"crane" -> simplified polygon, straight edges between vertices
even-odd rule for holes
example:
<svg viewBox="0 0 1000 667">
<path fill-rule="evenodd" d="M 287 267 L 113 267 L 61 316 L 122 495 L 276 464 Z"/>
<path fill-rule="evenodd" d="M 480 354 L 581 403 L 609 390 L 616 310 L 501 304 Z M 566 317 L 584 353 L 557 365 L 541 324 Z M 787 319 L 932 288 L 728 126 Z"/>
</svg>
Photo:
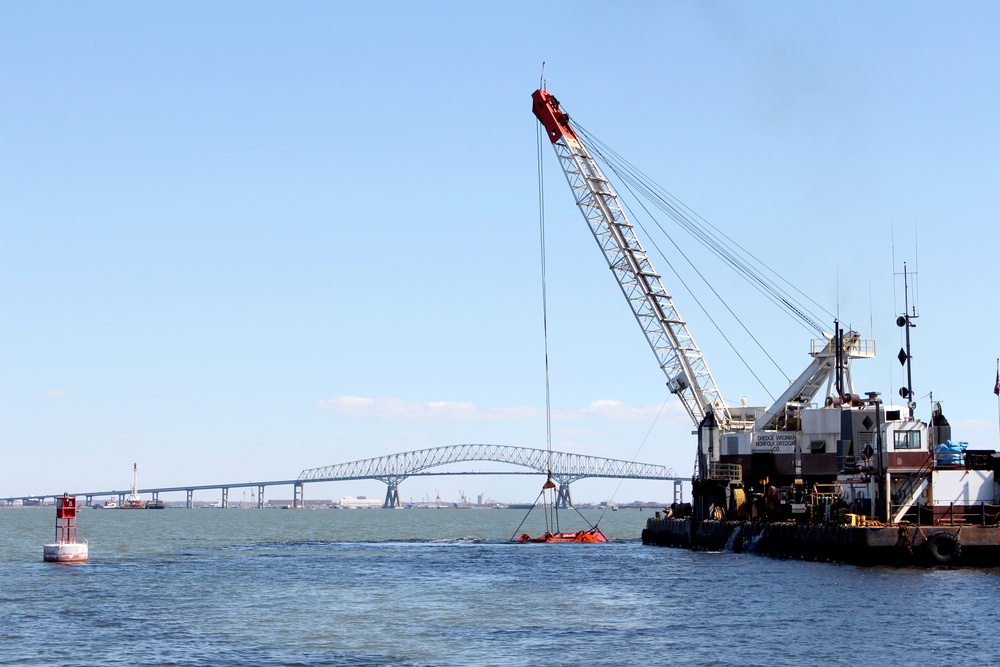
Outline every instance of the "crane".
<svg viewBox="0 0 1000 667">
<path fill-rule="evenodd" d="M 549 139 L 578 206 L 663 371 L 669 391 L 677 395 L 698 430 L 698 447 L 693 484 L 694 516 L 700 519 L 714 517 L 741 503 L 746 485 L 759 487 L 780 478 L 802 486 L 803 478 L 827 482 L 837 479 L 837 457 L 829 454 L 852 444 L 851 434 L 835 438 L 841 424 L 831 426 L 835 413 L 818 414 L 812 403 L 823 384 L 827 384 L 827 407 L 859 407 L 862 401 L 853 391 L 849 369 L 850 359 L 875 357 L 874 342 L 851 331 L 843 331 L 835 320 L 833 334 L 829 334 L 783 297 L 778 299 L 824 338 L 812 341 L 812 361 L 769 408 L 744 405 L 740 408 L 728 408 L 702 353 L 635 233 L 616 192 L 581 137 L 586 132 L 576 130 L 557 99 L 542 86 L 532 94 L 532 110 Z M 808 432 L 803 431 L 804 418 L 808 418 Z M 808 452 L 802 449 L 808 439 Z"/>
<path fill-rule="evenodd" d="M 828 394 L 840 398 L 854 393 L 850 383 L 849 360 L 874 357 L 874 342 L 860 337 L 856 332 L 835 332 L 813 341 L 811 353 L 813 360 L 768 409 L 745 409 L 736 414 L 727 406 L 704 357 L 638 239 L 613 187 L 570 122 L 570 118 L 553 94 L 542 88 L 532 94 L 533 112 L 546 131 L 577 204 L 645 335 L 667 379 L 667 388 L 678 396 L 695 425 L 700 427 L 710 414 L 721 432 L 778 430 L 796 421 L 787 419 L 800 407 L 811 403 L 825 382 Z M 814 327 L 815 323 L 796 312 Z M 842 384 L 845 375 L 849 385 Z"/>
<path fill-rule="evenodd" d="M 545 129 L 578 205 L 667 379 L 667 388 L 678 397 L 695 424 L 700 425 L 710 413 L 722 429 L 747 428 L 750 424 L 744 420 L 734 423 L 705 359 L 635 233 L 612 186 L 588 150 L 570 124 L 569 115 L 562 110 L 557 99 L 544 88 L 533 92 L 533 112 Z"/>
</svg>

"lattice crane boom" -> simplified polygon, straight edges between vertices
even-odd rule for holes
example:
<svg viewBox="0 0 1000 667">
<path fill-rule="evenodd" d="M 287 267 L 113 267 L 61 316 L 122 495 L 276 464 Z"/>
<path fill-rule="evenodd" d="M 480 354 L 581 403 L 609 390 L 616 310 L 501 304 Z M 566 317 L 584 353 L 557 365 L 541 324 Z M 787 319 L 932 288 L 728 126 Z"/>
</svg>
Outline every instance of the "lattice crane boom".
<svg viewBox="0 0 1000 667">
<path fill-rule="evenodd" d="M 584 144 L 570 125 L 568 114 L 561 110 L 558 100 L 545 89 L 533 92 L 533 112 L 546 130 L 577 204 L 648 341 L 667 380 L 668 389 L 678 396 L 697 427 L 709 411 L 713 412 L 718 423 L 725 429 L 732 427 L 732 418 L 705 360 L 636 235 L 611 185 Z"/>
</svg>

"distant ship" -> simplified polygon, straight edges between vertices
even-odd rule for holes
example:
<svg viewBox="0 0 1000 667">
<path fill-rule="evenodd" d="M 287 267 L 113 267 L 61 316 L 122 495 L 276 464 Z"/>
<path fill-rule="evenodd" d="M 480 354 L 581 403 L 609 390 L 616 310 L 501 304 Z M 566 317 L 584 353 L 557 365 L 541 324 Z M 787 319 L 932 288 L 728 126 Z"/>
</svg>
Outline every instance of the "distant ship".
<svg viewBox="0 0 1000 667">
<path fill-rule="evenodd" d="M 130 494 L 123 502 L 120 508 L 125 509 L 145 509 L 146 506 L 141 499 L 137 491 L 137 463 L 133 463 L 133 477 Z"/>
</svg>

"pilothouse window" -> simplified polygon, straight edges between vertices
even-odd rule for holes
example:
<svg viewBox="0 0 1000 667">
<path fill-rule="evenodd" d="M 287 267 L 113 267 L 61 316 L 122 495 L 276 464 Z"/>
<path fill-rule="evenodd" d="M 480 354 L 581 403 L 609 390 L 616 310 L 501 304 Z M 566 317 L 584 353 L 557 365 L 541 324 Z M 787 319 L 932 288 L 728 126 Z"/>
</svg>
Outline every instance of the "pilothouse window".
<svg viewBox="0 0 1000 667">
<path fill-rule="evenodd" d="M 921 449 L 920 432 L 916 430 L 911 431 L 897 431 L 894 435 L 894 446 L 895 450 L 910 449 Z"/>
</svg>

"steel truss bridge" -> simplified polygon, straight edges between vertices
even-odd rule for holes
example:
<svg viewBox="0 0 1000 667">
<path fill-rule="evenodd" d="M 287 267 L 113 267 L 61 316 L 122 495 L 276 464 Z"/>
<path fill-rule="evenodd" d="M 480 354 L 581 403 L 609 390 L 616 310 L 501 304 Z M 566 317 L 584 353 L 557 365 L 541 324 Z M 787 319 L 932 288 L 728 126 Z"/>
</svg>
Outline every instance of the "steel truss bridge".
<svg viewBox="0 0 1000 667">
<path fill-rule="evenodd" d="M 376 479 L 388 485 L 383 507 L 388 508 L 400 507 L 399 484 L 409 477 L 452 475 L 523 475 L 550 474 L 557 487 L 557 503 L 560 508 L 572 507 L 570 484 L 584 478 L 610 478 L 675 481 L 675 497 L 678 484 L 691 478 L 678 477 L 674 470 L 664 466 L 538 449 L 492 444 L 459 444 L 418 450 L 304 470 L 295 480 L 283 480 L 137 489 L 138 494 L 149 494 L 156 500 L 162 492 L 186 492 L 187 507 L 193 507 L 193 493 L 197 490 L 220 490 L 222 495 L 221 507 L 229 507 L 229 490 L 255 488 L 257 508 L 264 508 L 264 491 L 267 486 L 294 486 L 294 507 L 303 507 L 303 486 L 308 483 Z M 501 470 L 433 469 L 466 462 L 488 462 L 512 465 L 525 470 Z M 117 496 L 120 502 L 128 495 L 128 491 L 113 490 L 73 493 L 69 495 L 84 496 L 88 506 L 98 497 Z M 61 496 L 61 494 L 0 498 L 0 502 L 30 504 Z"/>
<path fill-rule="evenodd" d="M 557 485 L 557 503 L 562 508 L 571 506 L 570 483 L 586 478 L 609 478 L 681 481 L 674 470 L 663 466 L 561 452 L 504 445 L 478 444 L 464 444 L 425 449 L 305 470 L 298 477 L 298 482 L 309 482 L 375 479 L 388 485 L 383 507 L 401 507 L 398 491 L 399 484 L 409 477 L 424 475 L 515 474 L 550 474 Z M 533 472 L 467 472 L 425 472 L 433 468 L 471 461 L 504 463 L 529 469 Z"/>
</svg>

